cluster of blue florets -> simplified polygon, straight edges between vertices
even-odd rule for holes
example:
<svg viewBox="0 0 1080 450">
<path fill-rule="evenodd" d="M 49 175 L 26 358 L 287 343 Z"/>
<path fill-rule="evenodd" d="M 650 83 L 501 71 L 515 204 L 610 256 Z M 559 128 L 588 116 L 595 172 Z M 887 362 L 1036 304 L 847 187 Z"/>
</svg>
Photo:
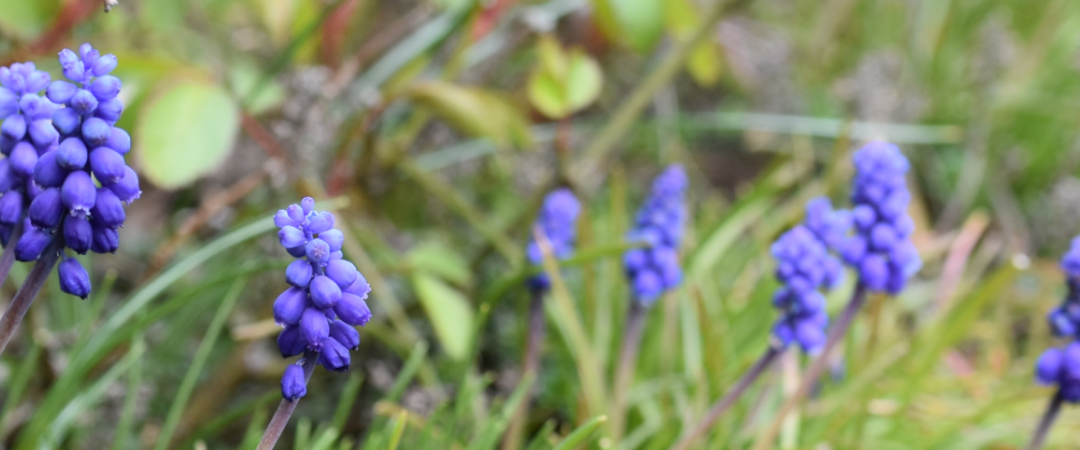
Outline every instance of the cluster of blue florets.
<svg viewBox="0 0 1080 450">
<path fill-rule="evenodd" d="M 286 358 L 302 354 L 307 358 L 317 358 L 317 363 L 332 371 L 347 371 L 351 362 L 350 350 L 359 347 L 360 335 L 354 326 L 363 326 L 371 319 L 371 313 L 365 300 L 371 289 L 369 285 L 353 264 L 343 258 L 341 250 L 344 239 L 343 232 L 334 228 L 335 218 L 330 212 L 314 210 L 314 200 L 307 196 L 299 205 L 295 204 L 277 212 L 274 218 L 280 242 L 296 260 L 286 268 L 286 280 L 291 286 L 276 299 L 273 308 L 275 321 L 285 327 L 277 339 L 282 356 Z M 288 367 L 282 379 L 282 393 L 284 398 L 294 400 L 306 395 L 306 384 L 304 372 L 299 362 Z"/>
<path fill-rule="evenodd" d="M 124 203 L 129 204 L 141 194 L 137 174 L 125 163 L 124 156 L 131 148 L 130 134 L 114 126 L 124 110 L 119 95 L 121 80 L 108 74 L 118 65 L 115 55 L 102 55 L 88 44 L 82 44 L 78 54 L 66 48 L 58 55 L 64 75 L 73 82 L 53 81 L 47 73 L 36 70 L 32 63 L 18 64 L 0 70 L 0 118 L 5 119 L 0 129 L 0 148 L 7 157 L 0 164 L 0 235 L 5 244 L 18 223 L 23 220 L 23 230 L 15 249 L 16 260 L 35 261 L 49 248 L 59 252 L 65 257 L 59 265 L 60 286 L 64 292 L 86 298 L 91 290 L 88 274 L 76 259 L 67 257 L 64 246 L 79 254 L 115 252 L 119 245 L 118 229 L 125 221 Z M 44 89 L 47 97 L 39 96 Z"/>
<path fill-rule="evenodd" d="M 825 344 L 825 330 L 829 321 L 825 307 L 826 301 L 819 289 L 835 287 L 843 278 L 843 268 L 841 262 L 831 254 L 825 243 L 808 226 L 800 225 L 782 234 L 772 245 L 771 252 L 777 262 L 776 277 L 783 284 L 773 295 L 773 305 L 783 312 L 773 328 L 773 334 L 783 347 L 796 341 L 805 352 L 813 354 Z"/>
<path fill-rule="evenodd" d="M 548 194 L 545 198 L 533 229 L 543 234 L 551 248 L 554 257 L 558 259 L 565 259 L 573 253 L 576 239 L 576 231 L 577 221 L 580 211 L 580 203 L 569 188 L 560 188 Z M 544 256 L 535 238 L 530 240 L 527 249 L 527 257 L 532 264 L 537 265 L 541 264 Z M 550 281 L 546 274 L 541 273 L 529 278 L 529 287 L 535 290 L 547 290 L 550 286 Z"/>
<path fill-rule="evenodd" d="M 1066 276 L 1067 294 L 1061 305 L 1050 312 L 1047 318 L 1054 335 L 1073 340 L 1063 348 L 1052 348 L 1045 351 L 1038 360 L 1036 366 L 1036 380 L 1042 384 L 1049 385 L 1057 385 L 1064 400 L 1073 403 L 1080 402 L 1080 342 L 1076 341 L 1080 336 L 1080 236 L 1073 239 L 1069 250 L 1063 255 L 1060 266 Z"/>
<path fill-rule="evenodd" d="M 634 226 L 629 235 L 629 241 L 645 243 L 647 247 L 631 249 L 624 254 L 624 267 L 630 282 L 634 299 L 644 306 L 652 305 L 664 291 L 675 288 L 682 280 L 683 275 L 679 262 L 678 252 L 682 238 L 685 218 L 684 194 L 688 184 L 688 178 L 682 166 L 674 163 L 655 178 L 649 197 L 637 214 Z"/>
<path fill-rule="evenodd" d="M 908 160 L 895 145 L 884 142 L 871 142 L 855 153 L 854 160 L 856 171 L 851 199 L 854 205 L 850 215 L 857 234 L 847 239 L 840 249 L 845 261 L 858 270 L 861 283 L 871 291 L 884 291 L 894 295 L 902 291 L 908 281 L 921 267 L 921 259 L 910 238 L 915 224 L 906 211 L 911 197 L 906 185 L 905 175 L 909 168 Z"/>
</svg>

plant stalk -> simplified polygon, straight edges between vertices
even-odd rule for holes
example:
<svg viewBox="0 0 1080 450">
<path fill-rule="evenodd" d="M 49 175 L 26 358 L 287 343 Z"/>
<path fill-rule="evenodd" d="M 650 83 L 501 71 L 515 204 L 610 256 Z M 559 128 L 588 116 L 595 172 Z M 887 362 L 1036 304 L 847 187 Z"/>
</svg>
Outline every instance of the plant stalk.
<svg viewBox="0 0 1080 450">
<path fill-rule="evenodd" d="M 283 399 L 267 427 L 263 437 L 257 446 L 257 450 L 269 450 L 273 449 L 288 423 L 300 399 L 293 401 L 287 399 Z M 303 367 L 305 376 L 305 384 L 309 382 L 317 363 L 318 354 L 314 352 L 309 352 L 304 357 Z"/>
<path fill-rule="evenodd" d="M 40 291 L 60 256 L 58 245 L 61 239 L 54 239 L 46 248 L 15 295 L 0 321 L 0 355 L 3 352 L 9 342 L 28 311 L 35 298 Z M 14 258 L 13 251 L 10 257 Z M 9 244 L 9 248 L 15 248 Z M 7 255 L 7 249 L 5 249 L 5 255 Z"/>
<path fill-rule="evenodd" d="M 714 403 L 700 424 L 673 446 L 671 450 L 686 450 L 698 439 L 705 435 L 727 410 L 744 394 L 751 384 L 759 378 L 778 356 L 782 354 L 784 349 L 778 346 L 770 345 L 766 351 L 758 360 L 726 394 Z"/>
<path fill-rule="evenodd" d="M 827 367 L 831 355 L 850 327 L 857 313 L 865 303 L 867 298 L 866 288 L 860 281 L 856 287 L 852 297 L 842 314 L 834 326 L 830 328 L 825 346 L 822 351 L 812 362 L 794 395 L 789 397 L 764 433 L 757 441 L 752 450 L 765 450 L 770 447 L 781 428 L 785 417 L 794 410 L 799 403 L 806 397 Z"/>
<path fill-rule="evenodd" d="M 616 444 L 620 441 L 624 430 L 626 421 L 625 412 L 629 388 L 633 380 L 643 332 L 644 319 L 647 308 L 643 306 L 635 299 L 631 299 L 626 321 L 620 354 L 616 372 L 615 387 L 613 394 L 613 410 L 611 416 L 612 435 Z"/>
<path fill-rule="evenodd" d="M 1050 401 L 1044 414 L 1041 419 L 1035 432 L 1025 450 L 1038 450 L 1043 446 L 1050 429 L 1055 421 L 1059 413 L 1064 400 L 1060 389 Z"/>
<path fill-rule="evenodd" d="M 525 354 L 523 358 L 523 372 L 521 378 L 523 382 L 527 380 L 535 380 L 539 369 L 543 343 L 546 335 L 546 327 L 544 305 L 544 294 L 547 289 L 530 289 L 530 302 L 528 314 L 528 334 Z M 523 440 L 527 417 L 529 399 L 525 399 L 516 407 L 502 446 L 502 450 L 516 450 L 520 448 Z"/>
</svg>

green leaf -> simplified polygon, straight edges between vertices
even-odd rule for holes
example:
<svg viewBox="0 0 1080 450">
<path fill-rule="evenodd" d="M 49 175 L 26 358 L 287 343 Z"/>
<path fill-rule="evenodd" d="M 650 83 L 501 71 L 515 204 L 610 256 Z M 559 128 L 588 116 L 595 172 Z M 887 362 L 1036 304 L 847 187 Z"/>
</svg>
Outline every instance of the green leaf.
<svg viewBox="0 0 1080 450">
<path fill-rule="evenodd" d="M 413 248 L 409 253 L 407 258 L 413 268 L 431 273 L 458 285 L 469 285 L 472 279 L 468 263 L 460 253 L 436 242 L 428 242 Z"/>
<path fill-rule="evenodd" d="M 239 127 L 239 111 L 235 102 L 224 89 L 216 85 L 190 81 L 186 81 L 171 86 L 157 98 L 151 100 L 142 108 L 135 134 L 136 141 L 145 174 L 154 184 L 167 189 L 180 187 L 217 168 L 232 147 Z"/>
<path fill-rule="evenodd" d="M 459 361 L 467 357 L 471 344 L 474 319 L 475 314 L 466 298 L 460 293 L 437 278 L 422 272 L 417 272 L 412 277 L 413 287 L 433 325 L 436 334 L 449 356 Z"/>
<path fill-rule="evenodd" d="M 566 98 L 567 106 L 573 111 L 581 110 L 588 106 L 598 98 L 601 90 L 602 82 L 602 74 L 599 66 L 595 60 L 581 50 L 575 50 L 570 54 L 568 68 L 565 83 Z"/>
<path fill-rule="evenodd" d="M 641 52 L 647 51 L 657 43 L 663 32 L 664 18 L 662 0 L 608 0 L 614 12 L 622 34 L 622 40 L 635 50 Z"/>
<path fill-rule="evenodd" d="M 444 120 L 467 134 L 477 137 L 486 137 L 501 145 L 510 145 L 526 146 L 531 140 L 529 128 L 523 114 L 512 104 L 496 94 L 479 88 L 465 87 L 443 82 L 433 81 L 416 85 L 406 93 L 413 100 L 427 107 Z"/>
<path fill-rule="evenodd" d="M 536 71 L 529 80 L 528 89 L 528 97 L 533 106 L 546 116 L 552 118 L 565 118 L 569 113 L 569 107 L 563 96 L 561 83 L 549 73 L 544 71 Z"/>
<path fill-rule="evenodd" d="M 579 427 L 556 446 L 553 450 L 571 450 L 576 448 L 587 440 L 601 425 L 607 421 L 607 417 L 602 415 L 592 419 Z"/>
</svg>

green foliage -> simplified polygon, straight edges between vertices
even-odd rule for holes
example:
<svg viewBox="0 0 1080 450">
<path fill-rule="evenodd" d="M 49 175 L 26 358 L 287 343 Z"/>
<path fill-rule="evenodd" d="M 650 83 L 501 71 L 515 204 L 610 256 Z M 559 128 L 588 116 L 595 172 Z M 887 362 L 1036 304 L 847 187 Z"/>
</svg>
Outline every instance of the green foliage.
<svg viewBox="0 0 1080 450">
<path fill-rule="evenodd" d="M 231 150 L 239 128 L 239 111 L 233 98 L 219 86 L 193 81 L 183 81 L 168 87 L 145 105 L 133 134 L 137 148 L 142 158 L 144 172 L 153 183 L 165 188 L 175 188 L 186 185 L 216 168 Z"/>
</svg>

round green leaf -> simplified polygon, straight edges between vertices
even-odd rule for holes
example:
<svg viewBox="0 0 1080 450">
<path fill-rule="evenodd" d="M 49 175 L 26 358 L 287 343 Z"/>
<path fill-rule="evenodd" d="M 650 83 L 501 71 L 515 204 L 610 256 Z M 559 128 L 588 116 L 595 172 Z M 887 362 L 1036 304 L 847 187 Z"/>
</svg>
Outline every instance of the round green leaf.
<svg viewBox="0 0 1080 450">
<path fill-rule="evenodd" d="M 188 184 L 216 168 L 232 148 L 239 126 L 239 110 L 235 102 L 224 89 L 216 85 L 193 82 L 184 82 L 173 85 L 142 108 L 135 132 L 135 139 L 145 174 L 150 181 L 162 188 L 175 188 Z"/>
</svg>

